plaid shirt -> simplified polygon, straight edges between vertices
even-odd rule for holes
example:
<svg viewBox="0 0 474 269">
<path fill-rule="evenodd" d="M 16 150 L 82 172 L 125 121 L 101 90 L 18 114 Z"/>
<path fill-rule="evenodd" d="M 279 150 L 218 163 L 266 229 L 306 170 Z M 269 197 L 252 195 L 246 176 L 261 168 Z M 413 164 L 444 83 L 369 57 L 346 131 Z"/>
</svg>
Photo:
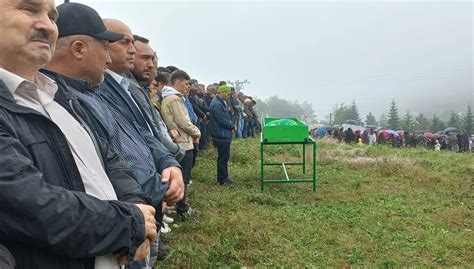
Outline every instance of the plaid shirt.
<svg viewBox="0 0 474 269">
<path fill-rule="evenodd" d="M 67 83 L 82 102 L 92 109 L 97 118 L 101 121 L 109 134 L 111 147 L 124 159 L 136 167 L 145 168 L 154 171 L 155 169 L 153 158 L 149 148 L 142 137 L 127 121 L 123 116 L 106 102 L 101 99 L 100 95 L 101 87 L 100 85 L 94 88 L 84 89 L 84 82 L 70 78 L 64 77 Z"/>
</svg>

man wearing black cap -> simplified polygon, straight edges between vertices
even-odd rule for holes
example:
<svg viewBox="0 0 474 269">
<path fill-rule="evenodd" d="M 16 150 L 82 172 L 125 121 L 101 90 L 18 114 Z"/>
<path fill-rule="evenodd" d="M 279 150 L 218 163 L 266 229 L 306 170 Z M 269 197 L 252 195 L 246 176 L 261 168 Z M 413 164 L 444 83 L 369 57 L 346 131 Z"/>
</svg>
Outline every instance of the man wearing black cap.
<svg viewBox="0 0 474 269">
<path fill-rule="evenodd" d="M 103 81 L 103 71 L 110 62 L 108 51 L 99 48 L 106 42 L 116 42 L 118 37 L 104 37 L 109 40 L 103 40 L 89 35 L 95 35 L 93 29 L 78 27 L 82 21 L 90 21 L 87 15 L 77 16 L 78 12 L 82 11 L 86 6 L 79 4 L 62 4 L 58 9 L 61 16 L 57 22 L 59 30 L 59 36 L 56 53 L 43 72 L 56 80 L 59 86 L 59 90 L 56 97 L 70 113 L 76 116 L 82 111 L 86 114 L 85 118 L 94 122 L 88 122 L 88 126 L 97 134 L 104 128 L 105 132 L 98 138 L 110 141 L 111 147 L 127 162 L 128 166 L 135 171 L 143 190 L 152 197 L 153 204 L 157 209 L 161 209 L 160 203 L 163 198 L 169 202 L 179 201 L 185 187 L 162 185 L 160 175 L 157 171 L 163 171 L 163 183 L 170 178 L 167 172 L 171 167 L 179 167 L 178 163 L 169 152 L 161 152 L 160 157 L 160 162 L 155 164 L 152 153 L 145 140 L 135 128 L 130 125 L 120 112 L 102 100 L 100 96 L 101 86 L 95 86 Z M 77 96 L 77 102 L 72 103 L 78 107 L 71 108 L 71 99 L 69 91 L 73 96 Z M 102 20 L 97 16 L 97 25 L 103 26 Z M 92 61 L 97 67 L 89 67 Z M 123 35 L 119 34 L 118 39 L 122 39 Z"/>
<path fill-rule="evenodd" d="M 115 155 L 108 151 L 100 151 L 108 147 L 90 135 L 88 127 L 80 123 L 53 99 L 58 87 L 53 81 L 37 71 L 51 58 L 54 51 L 58 33 L 55 23 L 58 14 L 53 1 L 0 0 L 0 31 L 3 37 L 0 41 L 0 172 L 0 188 L 2 192 L 0 199 L 0 238 L 16 259 L 16 268 L 44 268 L 53 269 L 118 268 L 118 262 L 113 255 L 141 258 L 145 256 L 139 247 L 146 238 L 156 238 L 156 230 L 153 207 L 143 204 L 151 201 L 140 191 L 129 170 L 112 161 Z M 121 202 L 116 199 L 122 198 L 130 203 Z M 110 35 L 106 32 L 96 32 L 102 34 Z M 128 186 L 129 190 L 125 190 L 122 186 Z"/>
</svg>

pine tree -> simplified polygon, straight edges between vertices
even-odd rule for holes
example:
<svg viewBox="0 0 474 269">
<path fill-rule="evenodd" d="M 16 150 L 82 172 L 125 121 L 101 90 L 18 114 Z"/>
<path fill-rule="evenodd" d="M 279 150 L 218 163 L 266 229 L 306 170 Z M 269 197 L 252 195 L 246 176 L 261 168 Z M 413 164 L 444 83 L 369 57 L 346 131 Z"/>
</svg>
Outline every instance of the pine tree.
<svg viewBox="0 0 474 269">
<path fill-rule="evenodd" d="M 464 121 L 464 126 L 463 124 L 464 129 L 469 133 L 467 134 L 473 134 L 474 130 L 474 120 L 472 110 L 470 105 L 468 105 L 467 110 L 467 112 Z"/>
<path fill-rule="evenodd" d="M 342 104 L 334 106 L 332 114 L 333 116 L 333 124 L 341 124 L 345 123 L 346 120 L 352 119 L 351 110 L 349 106 L 343 103 Z"/>
<path fill-rule="evenodd" d="M 445 123 L 434 114 L 432 121 L 431 129 L 433 133 L 434 132 L 440 131 L 446 128 Z"/>
<path fill-rule="evenodd" d="M 453 111 L 451 111 L 451 115 L 449 117 L 448 125 L 449 127 L 453 127 L 460 128 L 461 119 L 460 119 L 458 114 Z"/>
<path fill-rule="evenodd" d="M 398 130 L 400 127 L 399 123 L 400 121 L 398 114 L 398 109 L 394 100 L 393 99 L 390 108 L 387 124 L 389 129 L 396 130 Z"/>
<path fill-rule="evenodd" d="M 405 131 L 409 132 L 413 132 L 414 126 L 414 122 L 413 117 L 410 113 L 408 109 L 407 112 L 405 115 L 403 122 L 402 129 Z"/>
<path fill-rule="evenodd" d="M 365 124 L 368 125 L 377 125 L 377 122 L 375 117 L 370 111 L 369 113 L 366 117 L 366 119 Z"/>
<path fill-rule="evenodd" d="M 381 115 L 378 123 L 379 125 L 379 127 L 386 128 L 387 124 L 387 119 L 384 113 L 382 114 Z"/>
<path fill-rule="evenodd" d="M 359 125 L 361 122 L 361 121 L 357 106 L 355 102 L 355 99 L 354 101 L 353 99 L 352 104 L 350 108 L 351 114 L 352 119 L 356 121 Z"/>
<path fill-rule="evenodd" d="M 419 115 L 415 117 L 415 130 L 418 131 L 428 131 L 430 128 L 430 124 L 428 119 L 421 113 Z"/>
</svg>

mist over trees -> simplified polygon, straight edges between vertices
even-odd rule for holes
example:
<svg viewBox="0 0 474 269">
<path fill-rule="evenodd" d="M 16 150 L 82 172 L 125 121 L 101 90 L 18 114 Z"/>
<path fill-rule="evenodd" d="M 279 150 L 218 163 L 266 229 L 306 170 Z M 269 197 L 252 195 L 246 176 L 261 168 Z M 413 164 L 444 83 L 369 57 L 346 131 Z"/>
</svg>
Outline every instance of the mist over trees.
<svg viewBox="0 0 474 269">
<path fill-rule="evenodd" d="M 309 102 L 305 101 L 301 103 L 297 101 L 291 101 L 281 98 L 277 96 L 273 96 L 265 100 L 256 99 L 256 107 L 259 113 L 264 117 L 286 117 L 297 118 L 305 122 L 310 125 L 316 124 L 317 122 L 316 116 L 314 110 L 312 106 Z"/>
<path fill-rule="evenodd" d="M 347 120 L 353 120 L 359 123 L 359 124 L 362 123 L 358 110 L 358 108 L 354 100 L 351 105 L 347 105 L 343 103 L 342 104 L 338 104 L 333 107 L 333 111 L 331 114 L 331 124 L 338 124 L 338 125 L 342 124 Z"/>
<path fill-rule="evenodd" d="M 368 115 L 367 113 L 365 124 L 368 125 L 377 125 L 377 122 L 375 117 L 370 111 Z"/>
<path fill-rule="evenodd" d="M 422 113 L 414 113 L 409 110 L 400 114 L 396 101 L 392 100 L 387 109 L 387 113 L 382 113 L 377 120 L 376 116 L 371 112 L 366 115 L 363 121 L 358 108 L 354 99 L 351 104 L 336 104 L 330 114 L 319 123 L 326 125 L 339 125 L 344 123 L 348 120 L 353 120 L 362 125 L 373 125 L 387 129 L 400 130 L 411 132 L 417 131 L 434 132 L 445 129 L 447 127 L 455 127 L 461 130 L 467 130 L 470 134 L 474 134 L 474 122 L 472 108 L 469 104 L 466 109 L 462 108 L 458 111 L 451 111 L 449 118 L 444 121 L 435 113 L 430 117 Z M 255 99 L 257 102 L 256 107 L 261 117 L 293 117 L 298 118 L 310 125 L 318 123 L 316 114 L 312 105 L 307 100 L 301 103 L 297 101 L 290 101 L 277 96 L 273 96 L 265 100 Z"/>
<path fill-rule="evenodd" d="M 400 114 L 396 101 L 392 100 L 386 112 L 381 114 L 378 121 L 372 112 L 369 112 L 366 116 L 364 121 L 365 125 L 375 125 L 379 127 L 396 130 L 402 130 L 410 132 L 419 131 L 425 131 L 434 132 L 442 130 L 448 127 L 455 127 L 461 130 L 467 130 L 471 135 L 474 131 L 473 128 L 474 128 L 472 108 L 469 104 L 464 112 L 462 108 L 458 111 L 451 111 L 449 119 L 443 120 L 435 113 L 429 118 L 422 113 L 413 113 L 408 110 L 403 114 Z M 354 120 L 357 122 L 362 123 L 358 110 L 357 104 L 354 101 L 349 105 L 343 103 L 335 105 L 331 113 L 330 120 L 327 119 L 321 123 L 327 124 L 338 125 L 345 123 L 348 120 Z"/>
</svg>

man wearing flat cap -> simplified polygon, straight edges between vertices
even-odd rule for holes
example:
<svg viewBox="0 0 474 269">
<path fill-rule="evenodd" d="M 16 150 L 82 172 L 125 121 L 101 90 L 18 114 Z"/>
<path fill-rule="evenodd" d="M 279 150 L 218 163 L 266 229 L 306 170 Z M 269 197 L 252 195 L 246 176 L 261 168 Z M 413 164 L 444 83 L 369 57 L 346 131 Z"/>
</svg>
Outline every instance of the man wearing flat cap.
<svg viewBox="0 0 474 269">
<path fill-rule="evenodd" d="M 0 44 L 0 187 L 0 239 L 16 259 L 16 268 L 81 269 L 91 268 L 100 269 L 119 268 L 116 256 L 143 258 L 141 244 L 148 238 L 155 238 L 157 234 L 154 217 L 154 208 L 144 204 L 151 203 L 149 197 L 142 192 L 129 169 L 122 166 L 116 154 L 109 150 L 106 141 L 99 141 L 87 124 L 68 112 L 55 97 L 59 86 L 52 80 L 38 71 L 52 58 L 58 36 L 57 21 L 58 13 L 53 0 L 36 1 L 20 0 L 0 0 L 0 30 L 2 37 Z M 91 18 L 92 37 L 112 41 L 119 37 L 95 23 L 99 17 L 93 9 L 86 7 L 76 11 Z M 94 76 L 90 73 L 91 81 L 100 82 L 100 74 Z M 72 98 L 69 105 L 74 106 Z"/>
<path fill-rule="evenodd" d="M 217 165 L 217 181 L 219 185 L 227 187 L 232 185 L 233 183 L 229 177 L 228 172 L 228 163 L 230 156 L 230 148 L 232 140 L 234 128 L 235 128 L 230 116 L 226 101 L 231 97 L 231 88 L 227 85 L 222 85 L 218 87 L 216 95 L 213 99 L 210 106 L 210 111 L 211 119 L 209 125 L 210 133 L 218 152 Z"/>
</svg>

